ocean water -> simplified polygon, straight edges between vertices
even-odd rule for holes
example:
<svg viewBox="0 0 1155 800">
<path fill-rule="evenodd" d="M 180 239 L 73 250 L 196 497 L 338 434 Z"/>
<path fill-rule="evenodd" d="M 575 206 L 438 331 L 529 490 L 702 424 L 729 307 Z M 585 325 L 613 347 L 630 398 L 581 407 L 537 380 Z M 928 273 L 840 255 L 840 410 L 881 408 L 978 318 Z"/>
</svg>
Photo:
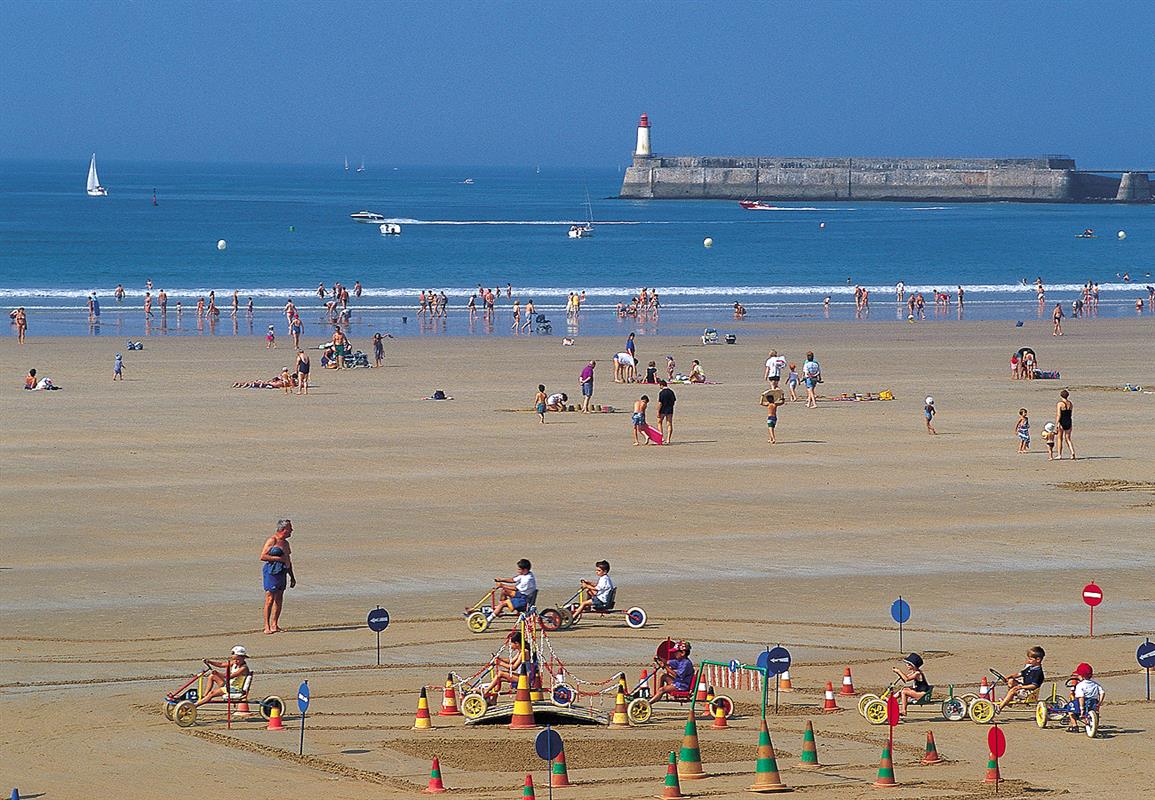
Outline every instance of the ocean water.
<svg viewBox="0 0 1155 800">
<path fill-rule="evenodd" d="M 476 286 L 507 287 L 551 318 L 555 332 L 613 333 L 635 324 L 618 318 L 614 308 L 644 287 L 657 288 L 663 305 L 659 317 L 638 326 L 648 332 L 679 333 L 710 324 L 733 329 L 732 303 L 746 304 L 749 322 L 854 318 L 853 285 L 867 286 L 872 292 L 871 319 L 906 319 L 894 301 L 895 281 L 927 294 L 928 320 L 957 321 L 958 309 L 934 313 L 931 291 L 966 286 L 965 318 L 1027 319 L 1049 314 L 1055 300 L 1067 310 L 1085 281 L 1097 281 L 1102 292 L 1099 316 L 1133 316 L 1155 264 L 1155 210 L 1152 206 L 897 203 L 788 203 L 769 211 L 748 211 L 724 201 L 629 201 L 610 199 L 621 185 L 619 169 L 401 168 L 370 164 L 364 173 L 344 172 L 338 158 L 332 166 L 154 164 L 100 160 L 100 174 L 111 196 L 91 199 L 84 192 L 87 157 L 71 162 L 0 162 L 0 304 L 27 307 L 32 334 L 260 334 L 289 297 L 295 300 L 311 333 L 325 329 L 327 320 L 315 291 L 319 282 L 363 283 L 364 294 L 354 305 L 352 331 L 382 330 L 398 335 L 506 334 L 510 300 L 502 299 L 496 323 L 470 322 L 462 306 Z M 414 312 L 421 287 L 447 291 L 451 317 L 434 325 L 419 323 Z M 142 300 L 147 280 L 170 296 L 167 319 L 144 320 Z M 382 236 L 374 225 L 356 224 L 348 215 L 366 208 L 402 224 L 401 236 Z M 212 288 L 224 313 L 215 325 L 198 325 L 190 309 Z M 583 290 L 589 298 L 578 327 L 566 326 L 562 310 L 567 292 Z M 568 240 L 568 225 L 585 220 L 588 190 L 597 233 L 590 239 Z M 226 319 L 233 289 L 256 306 L 254 318 Z M 85 301 L 91 291 L 102 300 L 101 325 L 89 325 Z M 1047 287 L 1047 308 L 1039 310 L 1032 283 L 1039 276 Z M 117 283 L 128 292 L 122 304 L 111 297 Z M 1085 227 L 1097 230 L 1095 239 L 1075 238 Z M 176 301 L 186 310 L 177 320 Z"/>
</svg>

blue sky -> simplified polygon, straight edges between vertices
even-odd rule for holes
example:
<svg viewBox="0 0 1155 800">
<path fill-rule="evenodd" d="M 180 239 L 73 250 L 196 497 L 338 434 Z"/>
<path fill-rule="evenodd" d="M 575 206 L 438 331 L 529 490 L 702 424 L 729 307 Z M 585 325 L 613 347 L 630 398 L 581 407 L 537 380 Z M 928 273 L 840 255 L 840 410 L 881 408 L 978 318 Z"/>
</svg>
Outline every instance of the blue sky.
<svg viewBox="0 0 1155 800">
<path fill-rule="evenodd" d="M 1067 152 L 1089 167 L 1155 166 L 1155 69 L 1155 2 L 1101 3 L 730 3 L 559 3 L 209 2 L 35 2 L 7 0 L 0 8 L 0 157 L 74 159 L 95 150 L 107 159 L 332 163 L 344 155 L 378 164 L 573 165 L 610 167 L 629 161 L 639 112 L 651 114 L 656 152 L 736 155 L 1028 155 Z"/>
</svg>

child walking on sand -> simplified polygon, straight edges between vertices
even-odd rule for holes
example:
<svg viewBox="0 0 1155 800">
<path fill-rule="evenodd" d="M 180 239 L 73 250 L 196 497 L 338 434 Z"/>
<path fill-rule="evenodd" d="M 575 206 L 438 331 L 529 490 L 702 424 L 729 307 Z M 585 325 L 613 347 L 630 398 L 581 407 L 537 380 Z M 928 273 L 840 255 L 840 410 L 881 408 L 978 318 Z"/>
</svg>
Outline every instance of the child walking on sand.
<svg viewBox="0 0 1155 800">
<path fill-rule="evenodd" d="M 114 375 L 113 379 L 114 381 L 118 380 L 123 381 L 123 358 L 121 353 L 117 353 L 114 362 Z"/>
<path fill-rule="evenodd" d="M 633 443 L 635 447 L 643 444 L 648 445 L 650 444 L 649 436 L 646 432 L 647 424 L 645 416 L 649 401 L 648 395 L 643 395 L 635 403 L 632 416 L 633 432 Z M 638 437 L 641 432 L 641 438 Z"/>
<path fill-rule="evenodd" d="M 674 378 L 676 365 L 672 355 L 666 355 L 667 380 L 672 381 Z"/>
<path fill-rule="evenodd" d="M 1054 423 L 1049 422 L 1044 425 L 1042 437 L 1045 444 L 1048 450 L 1048 460 L 1055 460 L 1054 452 L 1058 434 L 1056 429 Z"/>
<path fill-rule="evenodd" d="M 1018 453 L 1024 453 L 1029 452 L 1030 442 L 1030 429 L 1027 410 L 1026 408 L 1019 408 L 1019 416 L 1015 428 L 1019 440 Z"/>
<path fill-rule="evenodd" d="M 266 334 L 266 349 L 275 349 L 276 346 L 275 341 L 275 329 L 274 325 L 269 325 Z"/>
<path fill-rule="evenodd" d="M 547 397 L 544 385 L 539 385 L 537 394 L 535 398 L 535 410 L 539 415 L 541 424 L 545 424 L 545 415 L 547 408 Z"/>
<path fill-rule="evenodd" d="M 776 443 L 775 432 L 778 409 L 780 404 L 778 396 L 777 390 L 771 390 L 762 394 L 760 404 L 767 408 L 768 443 L 772 444 Z"/>
<path fill-rule="evenodd" d="M 787 380 L 790 401 L 795 403 L 798 399 L 796 390 L 800 380 L 797 371 L 797 366 L 795 362 L 788 365 L 789 372 Z"/>
<path fill-rule="evenodd" d="M 936 413 L 933 396 L 925 398 L 924 415 L 928 434 L 937 435 L 937 432 L 933 425 L 932 421 Z"/>
</svg>

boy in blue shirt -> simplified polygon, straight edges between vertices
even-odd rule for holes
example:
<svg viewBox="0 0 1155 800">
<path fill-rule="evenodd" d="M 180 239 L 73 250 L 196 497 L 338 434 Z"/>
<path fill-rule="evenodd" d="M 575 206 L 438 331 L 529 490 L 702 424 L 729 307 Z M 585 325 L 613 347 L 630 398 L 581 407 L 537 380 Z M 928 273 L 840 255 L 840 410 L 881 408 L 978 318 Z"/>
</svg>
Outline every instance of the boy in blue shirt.
<svg viewBox="0 0 1155 800">
<path fill-rule="evenodd" d="M 1000 712 L 1005 709 L 1006 705 L 1018 696 L 1022 696 L 1038 690 L 1043 684 L 1045 677 L 1041 664 L 1046 654 L 1042 647 L 1033 646 L 1027 652 L 1025 665 L 1018 675 L 1007 678 L 1007 694 L 998 704 L 997 708 Z"/>
</svg>

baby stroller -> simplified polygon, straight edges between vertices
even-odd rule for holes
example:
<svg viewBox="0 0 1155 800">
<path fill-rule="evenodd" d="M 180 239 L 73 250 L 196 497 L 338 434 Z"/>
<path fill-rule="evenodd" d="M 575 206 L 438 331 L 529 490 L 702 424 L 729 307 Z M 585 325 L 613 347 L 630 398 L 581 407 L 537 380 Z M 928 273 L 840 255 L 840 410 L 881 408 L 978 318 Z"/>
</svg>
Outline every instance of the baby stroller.
<svg viewBox="0 0 1155 800">
<path fill-rule="evenodd" d="M 719 343 L 719 335 L 717 330 L 713 328 L 706 328 L 703 333 L 702 338 L 702 344 L 715 344 Z"/>
<path fill-rule="evenodd" d="M 544 314 L 538 313 L 535 317 L 536 333 L 547 335 L 552 335 L 552 325 L 549 319 L 546 318 Z"/>
<path fill-rule="evenodd" d="M 370 368 L 370 365 L 368 357 L 364 352 L 358 350 L 350 356 L 346 357 L 345 362 L 345 366 L 348 368 Z"/>
</svg>

